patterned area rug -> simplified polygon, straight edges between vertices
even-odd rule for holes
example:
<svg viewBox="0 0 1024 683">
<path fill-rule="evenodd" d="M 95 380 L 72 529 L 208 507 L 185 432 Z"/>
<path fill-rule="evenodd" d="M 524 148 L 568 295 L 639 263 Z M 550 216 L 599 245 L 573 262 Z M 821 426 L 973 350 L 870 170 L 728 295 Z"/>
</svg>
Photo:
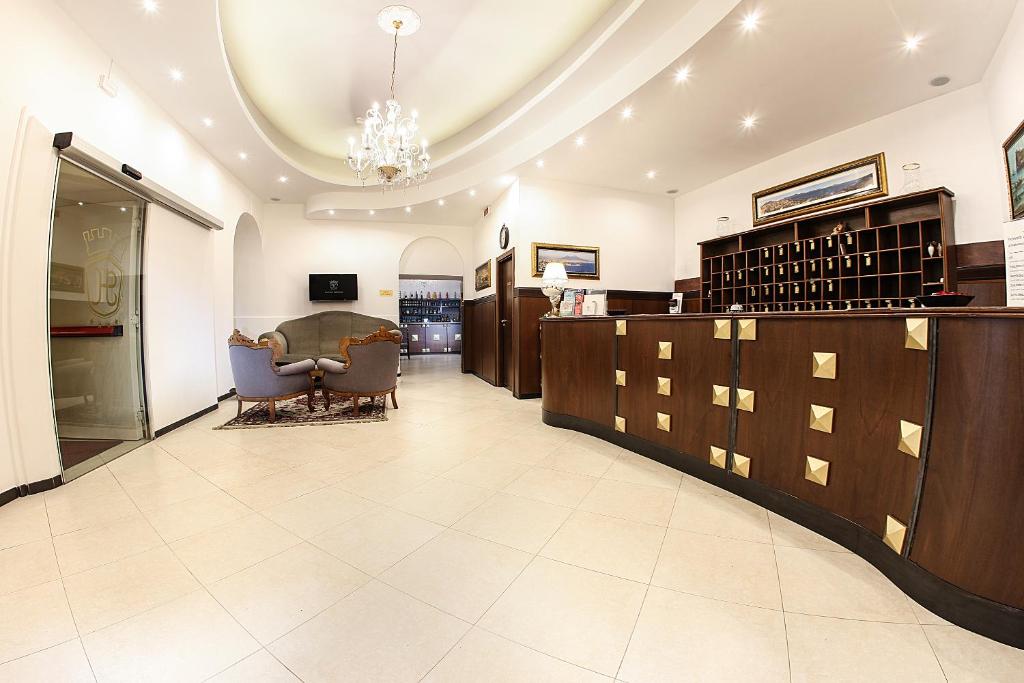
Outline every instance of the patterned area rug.
<svg viewBox="0 0 1024 683">
<path fill-rule="evenodd" d="M 386 397 L 374 399 L 371 407 L 370 400 L 366 398 L 361 399 L 361 409 L 358 416 L 352 415 L 352 399 L 332 398 L 330 410 L 326 410 L 322 396 L 318 393 L 313 400 L 313 412 L 309 412 L 305 396 L 276 402 L 276 423 L 269 422 L 269 408 L 267 403 L 258 403 L 244 411 L 241 415 L 214 429 L 236 429 L 346 424 L 387 421 L 387 410 Z"/>
</svg>

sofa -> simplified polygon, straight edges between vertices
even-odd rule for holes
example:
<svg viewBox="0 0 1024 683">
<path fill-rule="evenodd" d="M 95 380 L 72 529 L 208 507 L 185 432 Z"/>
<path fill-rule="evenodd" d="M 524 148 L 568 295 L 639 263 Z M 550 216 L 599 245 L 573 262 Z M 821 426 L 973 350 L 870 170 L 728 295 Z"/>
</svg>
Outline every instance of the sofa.
<svg viewBox="0 0 1024 683">
<path fill-rule="evenodd" d="M 317 360 L 325 358 L 341 362 L 345 360 L 339 353 L 340 340 L 347 337 L 367 337 L 383 327 L 388 330 L 397 330 L 398 326 L 393 321 L 346 311 L 327 311 L 280 323 L 274 331 L 263 333 L 257 338 L 261 341 L 266 340 L 275 348 L 274 362 L 280 365 L 301 361 L 310 358 Z"/>
</svg>

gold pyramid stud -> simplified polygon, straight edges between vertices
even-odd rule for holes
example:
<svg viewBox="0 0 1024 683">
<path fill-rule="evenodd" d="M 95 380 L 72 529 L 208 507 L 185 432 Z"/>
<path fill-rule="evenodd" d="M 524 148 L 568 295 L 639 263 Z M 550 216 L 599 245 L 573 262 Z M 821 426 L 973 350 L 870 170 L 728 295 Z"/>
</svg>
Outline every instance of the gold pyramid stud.
<svg viewBox="0 0 1024 683">
<path fill-rule="evenodd" d="M 928 318 L 906 318 L 905 348 L 916 350 L 928 350 Z"/>
<path fill-rule="evenodd" d="M 826 433 L 831 434 L 833 430 L 834 408 L 812 404 L 810 405 L 810 429 Z"/>
<path fill-rule="evenodd" d="M 710 447 L 710 464 L 719 468 L 726 469 L 727 452 L 726 450 L 716 446 L 712 445 Z"/>
<path fill-rule="evenodd" d="M 616 386 L 626 386 L 626 372 L 623 370 L 615 370 L 615 380 Z"/>
<path fill-rule="evenodd" d="M 658 344 L 658 359 L 672 359 L 673 342 L 659 341 Z"/>
<path fill-rule="evenodd" d="M 716 319 L 714 322 L 714 339 L 720 339 L 727 340 L 731 338 L 731 320 L 727 319 Z"/>
<path fill-rule="evenodd" d="M 829 468 L 830 462 L 807 455 L 805 467 L 805 479 L 822 486 L 827 486 Z"/>
<path fill-rule="evenodd" d="M 713 385 L 713 397 L 712 404 L 718 406 L 729 407 L 729 398 L 730 390 L 728 386 Z"/>
<path fill-rule="evenodd" d="M 626 336 L 627 332 L 627 321 L 623 320 L 616 320 L 616 336 Z"/>
<path fill-rule="evenodd" d="M 756 340 L 757 334 L 756 319 L 741 319 L 738 323 L 738 339 L 750 341 Z"/>
<path fill-rule="evenodd" d="M 737 409 L 753 413 L 754 411 L 754 405 L 755 393 L 753 390 L 741 389 L 737 389 Z"/>
<path fill-rule="evenodd" d="M 615 431 L 625 433 L 626 431 L 626 420 L 624 417 L 616 416 L 614 421 L 615 425 Z"/>
<path fill-rule="evenodd" d="M 657 377 L 657 394 L 665 396 L 671 396 L 671 379 L 664 377 Z"/>
<path fill-rule="evenodd" d="M 900 438 L 898 446 L 899 451 L 906 453 L 915 457 L 920 457 L 920 448 L 922 436 L 922 427 L 913 423 L 901 419 L 900 424 Z"/>
<path fill-rule="evenodd" d="M 837 354 L 830 352 L 812 352 L 812 375 L 815 378 L 828 379 L 836 380 L 837 360 Z"/>
<path fill-rule="evenodd" d="M 671 416 L 668 414 L 657 412 L 657 428 L 662 431 L 669 432 L 671 431 Z"/>
<path fill-rule="evenodd" d="M 903 549 L 907 527 L 894 517 L 887 515 L 885 525 L 885 532 L 883 536 L 883 541 L 892 549 L 896 552 L 901 554 Z"/>
<path fill-rule="evenodd" d="M 750 458 L 733 452 L 733 459 L 732 472 L 745 478 L 749 478 L 750 468 Z"/>
</svg>

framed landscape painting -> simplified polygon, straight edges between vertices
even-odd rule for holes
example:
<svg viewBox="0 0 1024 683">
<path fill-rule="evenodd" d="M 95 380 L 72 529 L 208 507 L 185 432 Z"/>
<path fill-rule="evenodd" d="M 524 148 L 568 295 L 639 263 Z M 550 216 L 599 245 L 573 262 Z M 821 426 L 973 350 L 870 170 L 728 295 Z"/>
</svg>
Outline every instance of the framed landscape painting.
<svg viewBox="0 0 1024 683">
<path fill-rule="evenodd" d="M 755 225 L 887 195 L 888 191 L 884 152 L 828 169 L 755 193 L 752 197 L 753 219 Z"/>
<path fill-rule="evenodd" d="M 579 246 L 541 243 L 532 243 L 532 261 L 534 277 L 541 277 L 547 264 L 553 262 L 560 262 L 564 265 L 569 278 L 580 279 L 600 279 L 600 266 L 599 247 Z"/>
<path fill-rule="evenodd" d="M 1023 121 L 1004 143 L 1003 147 L 1010 201 L 1012 219 L 1014 220 L 1024 217 L 1024 123 Z"/>
<path fill-rule="evenodd" d="M 487 261 L 479 266 L 475 270 L 475 290 L 478 291 L 485 289 L 491 286 L 491 261 L 489 258 Z"/>
</svg>

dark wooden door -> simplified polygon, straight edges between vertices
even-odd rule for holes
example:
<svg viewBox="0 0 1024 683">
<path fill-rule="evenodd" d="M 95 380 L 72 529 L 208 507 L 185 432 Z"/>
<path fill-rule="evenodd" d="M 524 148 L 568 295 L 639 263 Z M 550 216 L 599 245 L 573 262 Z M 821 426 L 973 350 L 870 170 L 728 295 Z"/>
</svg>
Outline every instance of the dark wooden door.
<svg viewBox="0 0 1024 683">
<path fill-rule="evenodd" d="M 505 386 L 511 390 L 513 387 L 514 369 L 513 326 L 514 282 L 514 259 L 510 257 L 498 261 L 497 268 L 498 274 L 497 293 L 499 336 L 499 356 L 498 360 L 499 386 Z"/>
</svg>

